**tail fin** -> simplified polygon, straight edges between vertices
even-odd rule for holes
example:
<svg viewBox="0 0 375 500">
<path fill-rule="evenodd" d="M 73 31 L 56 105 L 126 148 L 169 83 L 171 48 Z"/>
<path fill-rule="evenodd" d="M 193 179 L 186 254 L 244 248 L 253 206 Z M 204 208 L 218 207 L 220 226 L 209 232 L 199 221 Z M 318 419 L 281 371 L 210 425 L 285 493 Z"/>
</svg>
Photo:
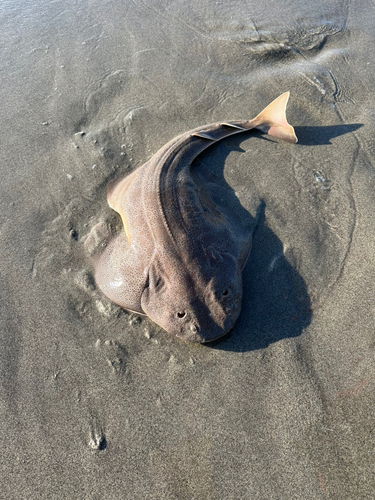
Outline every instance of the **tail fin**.
<svg viewBox="0 0 375 500">
<path fill-rule="evenodd" d="M 253 126 L 274 137 L 290 142 L 295 143 L 298 141 L 294 129 L 287 121 L 285 112 L 290 93 L 286 92 L 279 96 L 273 101 L 257 116 L 250 122 Z"/>
</svg>

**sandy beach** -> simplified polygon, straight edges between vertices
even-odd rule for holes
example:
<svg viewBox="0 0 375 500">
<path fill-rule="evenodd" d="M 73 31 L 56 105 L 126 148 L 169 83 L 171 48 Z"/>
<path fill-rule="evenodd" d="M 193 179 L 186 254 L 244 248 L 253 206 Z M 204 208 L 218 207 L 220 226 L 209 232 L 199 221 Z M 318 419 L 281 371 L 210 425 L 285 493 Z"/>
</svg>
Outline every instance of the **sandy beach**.
<svg viewBox="0 0 375 500">
<path fill-rule="evenodd" d="M 373 2 L 324 0 L 307 4 L 301 0 L 281 0 L 277 2 L 189 0 L 82 0 L 12 0 L 0 5 L 1 41 L 0 255 L 0 431 L 3 445 L 0 457 L 0 499 L 161 500 L 372 500 L 375 496 L 374 421 L 375 359 L 374 309 L 375 283 L 375 6 Z M 211 122 L 253 118 L 280 93 L 291 91 L 286 116 L 297 132 L 298 144 L 288 144 L 255 132 L 229 138 L 207 150 L 194 165 L 210 167 L 250 214 L 257 199 L 265 203 L 253 240 L 253 248 L 243 274 L 244 292 L 241 316 L 229 335 L 210 344 L 192 344 L 173 338 L 147 318 L 125 311 L 108 300 L 96 286 L 84 244 L 92 228 L 101 221 L 119 222 L 105 200 L 108 182 L 131 172 L 176 135 Z"/>
</svg>

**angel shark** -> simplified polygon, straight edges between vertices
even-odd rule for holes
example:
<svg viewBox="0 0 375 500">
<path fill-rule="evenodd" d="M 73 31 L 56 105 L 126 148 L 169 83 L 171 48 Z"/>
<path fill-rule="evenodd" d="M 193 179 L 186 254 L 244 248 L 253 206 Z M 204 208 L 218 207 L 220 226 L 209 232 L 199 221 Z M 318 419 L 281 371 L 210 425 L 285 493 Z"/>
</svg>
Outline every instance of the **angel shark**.
<svg viewBox="0 0 375 500">
<path fill-rule="evenodd" d="M 101 291 L 115 303 L 130 311 L 149 316 L 156 323 L 171 334 L 187 341 L 198 342 L 210 342 L 224 335 L 232 329 L 240 313 L 242 298 L 242 271 L 250 253 L 252 241 L 252 232 L 236 223 L 228 208 L 212 200 L 208 190 L 196 182 L 192 173 L 192 162 L 202 151 L 226 137 L 256 129 L 284 141 L 295 143 L 297 139 L 293 127 L 287 123 L 285 112 L 289 96 L 288 91 L 277 98 L 252 120 L 239 120 L 216 123 L 196 128 L 173 139 L 160 149 L 152 158 L 125 177 L 111 182 L 108 187 L 107 197 L 110 207 L 121 215 L 124 230 L 114 234 L 103 222 L 93 228 L 86 242 L 88 248 L 100 236 L 104 242 L 104 251 L 91 253 L 91 261 L 95 270 L 95 280 Z"/>
</svg>

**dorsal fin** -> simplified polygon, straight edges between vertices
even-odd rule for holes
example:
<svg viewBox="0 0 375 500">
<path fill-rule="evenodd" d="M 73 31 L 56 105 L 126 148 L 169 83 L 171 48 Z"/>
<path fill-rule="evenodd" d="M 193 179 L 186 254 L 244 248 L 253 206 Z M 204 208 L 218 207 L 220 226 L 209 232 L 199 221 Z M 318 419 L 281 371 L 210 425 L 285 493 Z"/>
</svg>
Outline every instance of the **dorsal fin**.
<svg viewBox="0 0 375 500">
<path fill-rule="evenodd" d="M 245 128 L 236 124 L 229 122 L 222 122 L 224 123 L 220 123 L 220 125 L 225 126 L 231 127 L 237 129 L 241 130 L 245 130 Z"/>
<path fill-rule="evenodd" d="M 285 92 L 273 101 L 256 117 L 250 122 L 253 126 L 274 137 L 290 142 L 296 143 L 298 140 L 295 134 L 294 128 L 287 122 L 285 111 L 289 96 L 289 92 Z"/>
<path fill-rule="evenodd" d="M 211 132 L 199 131 L 201 132 L 196 132 L 191 135 L 194 136 L 210 140 L 214 141 L 218 140 L 209 133 Z"/>
</svg>

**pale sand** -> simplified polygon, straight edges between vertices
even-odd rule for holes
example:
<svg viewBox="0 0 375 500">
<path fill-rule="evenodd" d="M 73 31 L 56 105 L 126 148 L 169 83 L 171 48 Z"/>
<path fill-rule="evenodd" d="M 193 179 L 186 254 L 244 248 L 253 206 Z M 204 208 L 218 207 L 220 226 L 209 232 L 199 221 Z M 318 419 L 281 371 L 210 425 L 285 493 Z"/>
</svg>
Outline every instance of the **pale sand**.
<svg viewBox="0 0 375 500">
<path fill-rule="evenodd" d="M 258 2 L 164 1 L 23 1 L 2 2 L 1 113 L 0 312 L 0 426 L 2 445 L 0 456 L 1 499 L 205 499 L 374 499 L 374 392 L 375 200 L 374 193 L 375 141 L 375 8 L 371 2 L 303 1 Z M 210 346 L 186 344 L 172 338 L 148 321 L 114 307 L 95 287 L 82 245 L 94 224 L 112 216 L 104 195 L 108 181 L 131 170 L 177 134 L 213 121 L 252 118 L 278 94 L 290 90 L 288 117 L 300 140 L 297 146 L 265 139 L 260 133 L 231 139 L 205 153 L 201 160 L 221 174 L 248 210 L 257 195 L 266 202 L 244 277 L 243 313 L 230 336 Z"/>
</svg>

